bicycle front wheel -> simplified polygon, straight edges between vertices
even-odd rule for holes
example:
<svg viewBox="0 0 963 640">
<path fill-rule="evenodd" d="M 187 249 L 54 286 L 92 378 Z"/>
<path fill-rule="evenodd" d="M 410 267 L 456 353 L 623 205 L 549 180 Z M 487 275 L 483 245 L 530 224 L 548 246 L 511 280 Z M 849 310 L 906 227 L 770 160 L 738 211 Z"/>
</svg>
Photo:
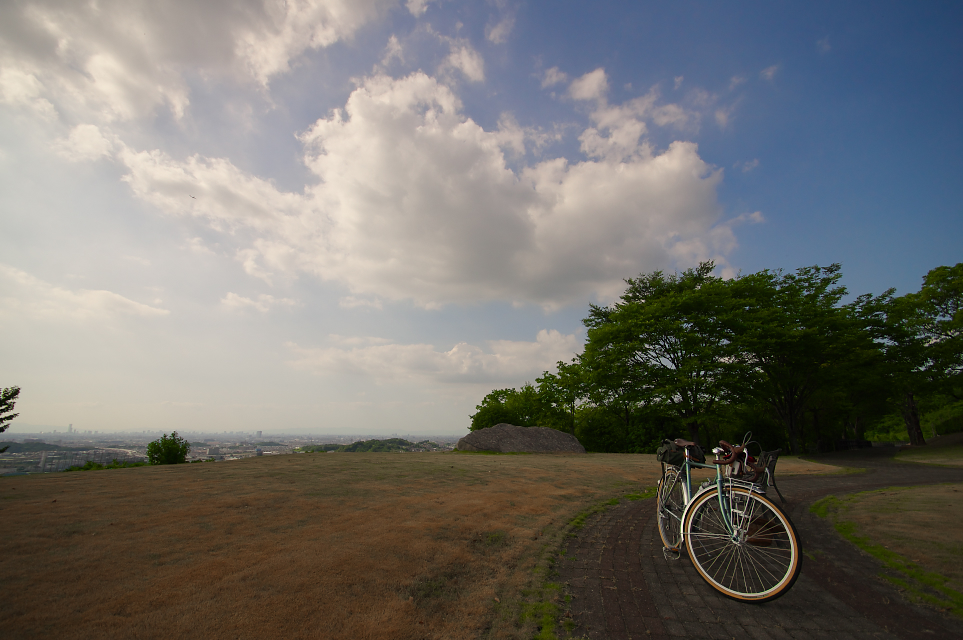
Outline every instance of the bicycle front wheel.
<svg viewBox="0 0 963 640">
<path fill-rule="evenodd" d="M 798 535 L 788 517 L 773 503 L 764 496 L 741 488 L 723 490 L 721 505 L 717 488 L 699 496 L 690 508 L 685 521 L 685 538 L 690 557 L 697 570 L 708 583 L 726 596 L 742 601 L 765 602 L 779 597 L 789 590 L 799 575 L 801 563 Z M 731 533 L 726 528 L 722 508 L 730 512 L 733 529 Z"/>
<path fill-rule="evenodd" d="M 666 548 L 677 549 L 682 545 L 682 519 L 685 507 L 682 483 L 682 479 L 678 470 L 669 466 L 659 484 L 658 503 L 658 521 L 660 536 Z"/>
</svg>

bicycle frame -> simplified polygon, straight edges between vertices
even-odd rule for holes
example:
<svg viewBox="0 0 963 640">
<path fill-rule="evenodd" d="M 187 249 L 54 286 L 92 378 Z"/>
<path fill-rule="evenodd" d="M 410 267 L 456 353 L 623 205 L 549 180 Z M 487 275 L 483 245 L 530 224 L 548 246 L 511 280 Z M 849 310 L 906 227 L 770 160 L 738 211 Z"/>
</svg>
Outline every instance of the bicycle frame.
<svg viewBox="0 0 963 640">
<path fill-rule="evenodd" d="M 691 473 L 693 468 L 716 469 L 715 487 L 718 491 L 717 495 L 722 519 L 728 533 L 735 541 L 737 528 L 733 526 L 732 505 L 725 504 L 725 496 L 730 494 L 723 488 L 728 484 L 729 488 L 738 487 L 747 489 L 752 493 L 763 495 L 767 492 L 759 485 L 725 476 L 721 468 L 726 465 L 698 463 L 692 460 L 689 454 L 689 450 L 685 448 L 684 461 L 676 480 L 677 483 L 684 477 L 682 485 L 683 498 L 685 505 L 679 524 L 680 528 L 680 541 L 685 542 L 685 533 L 683 524 L 696 497 L 712 489 L 714 484 L 706 484 L 693 494 Z M 769 478 L 767 469 L 764 477 Z"/>
</svg>

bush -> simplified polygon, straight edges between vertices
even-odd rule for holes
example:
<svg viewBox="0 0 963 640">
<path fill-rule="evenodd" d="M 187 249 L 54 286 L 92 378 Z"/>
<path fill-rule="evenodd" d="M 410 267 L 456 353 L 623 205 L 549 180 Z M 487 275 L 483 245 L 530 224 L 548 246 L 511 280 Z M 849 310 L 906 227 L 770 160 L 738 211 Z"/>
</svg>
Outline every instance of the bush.
<svg viewBox="0 0 963 640">
<path fill-rule="evenodd" d="M 141 462 L 119 462 L 115 459 L 110 463 L 106 464 L 102 464 L 92 461 L 88 461 L 83 465 L 74 465 L 64 470 L 66 472 L 79 471 L 98 470 L 124 468 L 138 467 L 147 465 L 147 463 Z"/>
<path fill-rule="evenodd" d="M 174 464 L 185 463 L 191 446 L 186 440 L 182 438 L 174 431 L 169 436 L 165 434 L 159 439 L 148 444 L 147 449 L 147 454 L 148 460 L 151 465 Z"/>
</svg>

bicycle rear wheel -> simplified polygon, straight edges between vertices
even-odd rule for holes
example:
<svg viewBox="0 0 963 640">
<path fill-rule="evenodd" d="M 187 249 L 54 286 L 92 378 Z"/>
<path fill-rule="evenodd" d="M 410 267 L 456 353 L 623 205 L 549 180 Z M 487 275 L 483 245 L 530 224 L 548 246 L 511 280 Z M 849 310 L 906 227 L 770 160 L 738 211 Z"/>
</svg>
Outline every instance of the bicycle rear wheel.
<svg viewBox="0 0 963 640">
<path fill-rule="evenodd" d="M 678 469 L 669 466 L 659 484 L 658 503 L 658 521 L 660 536 L 666 548 L 677 549 L 682 545 L 682 521 L 685 505 L 681 478 Z"/>
<path fill-rule="evenodd" d="M 732 488 L 723 492 L 723 504 L 730 510 L 734 532 L 730 534 L 726 528 L 720 506 L 718 489 L 711 490 L 699 496 L 691 506 L 685 520 L 685 538 L 690 557 L 697 570 L 708 583 L 726 596 L 742 601 L 765 602 L 782 596 L 793 584 L 799 575 L 801 563 L 798 535 L 788 517 L 773 503 L 764 496 L 741 488 Z"/>
</svg>

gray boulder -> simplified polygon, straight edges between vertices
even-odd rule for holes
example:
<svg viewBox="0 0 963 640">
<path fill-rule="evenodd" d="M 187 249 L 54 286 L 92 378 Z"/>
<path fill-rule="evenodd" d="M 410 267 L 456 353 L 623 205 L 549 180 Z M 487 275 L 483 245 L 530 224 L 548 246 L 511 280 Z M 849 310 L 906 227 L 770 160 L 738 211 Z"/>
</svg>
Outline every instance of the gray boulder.
<svg viewBox="0 0 963 640">
<path fill-rule="evenodd" d="M 573 435 L 555 429 L 538 427 L 521 427 L 505 423 L 501 423 L 492 427 L 474 431 L 458 441 L 457 449 L 461 451 L 487 451 L 505 453 L 517 452 L 538 453 L 585 453 L 585 449 Z"/>
</svg>

